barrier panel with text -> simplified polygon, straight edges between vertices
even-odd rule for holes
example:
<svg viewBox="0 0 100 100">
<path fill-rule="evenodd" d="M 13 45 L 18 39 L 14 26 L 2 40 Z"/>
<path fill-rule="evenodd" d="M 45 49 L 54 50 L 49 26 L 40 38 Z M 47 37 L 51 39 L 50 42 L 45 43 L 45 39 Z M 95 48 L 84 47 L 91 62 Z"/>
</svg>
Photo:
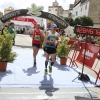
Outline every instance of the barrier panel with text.
<svg viewBox="0 0 100 100">
<path fill-rule="evenodd" d="M 96 46 L 91 44 L 87 44 L 86 48 L 85 59 L 84 65 L 90 68 L 92 68 L 93 65 L 98 53 L 99 53 L 99 47 Z M 82 46 L 79 54 L 76 60 L 78 62 L 82 64 L 83 64 L 84 55 L 85 49 L 84 50 L 85 46 L 85 43 L 82 43 Z"/>
</svg>

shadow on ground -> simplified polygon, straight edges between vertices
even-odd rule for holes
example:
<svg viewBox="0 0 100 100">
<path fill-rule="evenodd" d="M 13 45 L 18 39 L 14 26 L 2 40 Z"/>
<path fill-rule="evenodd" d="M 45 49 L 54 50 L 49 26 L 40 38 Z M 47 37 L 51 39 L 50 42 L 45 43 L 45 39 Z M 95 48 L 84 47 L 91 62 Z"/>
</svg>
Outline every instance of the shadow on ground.
<svg viewBox="0 0 100 100">
<path fill-rule="evenodd" d="M 36 74 L 40 72 L 41 71 L 37 71 L 37 67 L 32 67 L 30 68 L 26 69 L 28 70 L 23 69 L 23 71 L 25 74 L 26 72 L 28 76 L 31 76 L 32 74 Z"/>
<path fill-rule="evenodd" d="M 44 75 L 44 77 L 42 81 L 40 82 L 41 84 L 42 85 L 38 88 L 41 90 L 45 90 L 45 94 L 49 96 L 53 96 L 53 92 L 57 91 L 58 90 L 60 89 L 58 88 L 54 88 L 53 83 L 53 78 L 52 78 L 50 74 L 49 76 L 49 80 L 47 79 L 47 75 Z M 45 83 L 46 83 L 46 84 L 45 85 Z"/>
<path fill-rule="evenodd" d="M 75 100 L 100 100 L 100 99 L 94 98 L 89 98 L 83 97 L 75 96 Z"/>
<path fill-rule="evenodd" d="M 60 65 L 56 60 L 53 67 L 55 67 L 59 70 L 64 71 L 70 71 L 69 67 L 66 65 Z"/>
<path fill-rule="evenodd" d="M 0 72 L 0 81 L 1 81 L 3 77 L 8 76 L 10 74 L 12 74 L 12 71 L 8 70 L 4 72 Z"/>
</svg>

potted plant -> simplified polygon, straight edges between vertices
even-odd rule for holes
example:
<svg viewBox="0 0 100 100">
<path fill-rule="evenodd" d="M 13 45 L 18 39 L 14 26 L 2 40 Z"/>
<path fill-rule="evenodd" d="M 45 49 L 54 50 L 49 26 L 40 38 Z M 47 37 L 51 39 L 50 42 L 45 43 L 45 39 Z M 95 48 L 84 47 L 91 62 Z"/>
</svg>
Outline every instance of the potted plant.
<svg viewBox="0 0 100 100">
<path fill-rule="evenodd" d="M 6 71 L 7 63 L 10 62 L 12 63 L 15 59 L 17 56 L 17 54 L 16 53 L 12 51 L 12 45 L 13 47 L 12 43 L 13 45 L 12 38 L 12 37 L 9 33 L 7 28 L 5 28 L 3 32 L 3 35 L 0 35 L 0 71 Z"/>
<path fill-rule="evenodd" d="M 67 57 L 69 53 L 70 49 L 70 45 L 68 45 L 68 40 L 67 42 L 66 37 L 62 36 L 61 39 L 61 43 L 58 44 L 57 49 L 57 54 L 60 59 L 60 64 L 62 65 L 66 65 L 67 59 Z"/>
</svg>

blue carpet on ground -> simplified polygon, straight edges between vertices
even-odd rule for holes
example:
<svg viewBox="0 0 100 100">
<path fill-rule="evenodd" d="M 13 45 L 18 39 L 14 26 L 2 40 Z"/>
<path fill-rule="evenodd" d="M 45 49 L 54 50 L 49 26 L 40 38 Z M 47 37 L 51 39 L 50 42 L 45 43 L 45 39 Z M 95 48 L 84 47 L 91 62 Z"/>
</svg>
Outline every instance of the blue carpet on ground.
<svg viewBox="0 0 100 100">
<path fill-rule="evenodd" d="M 81 71 L 76 67 L 70 68 L 66 65 L 67 66 L 61 66 L 59 63 L 59 59 L 58 57 L 53 67 L 53 71 L 52 74 L 44 75 L 44 70 L 45 66 L 44 61 L 45 63 L 45 58 L 43 50 L 40 50 L 37 57 L 37 68 L 34 68 L 33 65 L 33 54 L 32 49 L 14 49 L 15 53 L 16 51 L 18 55 L 14 63 L 8 63 L 7 70 L 6 72 L 0 72 L 0 86 L 3 87 L 35 87 L 33 88 L 42 87 L 59 87 L 57 88 L 64 87 L 84 87 L 84 83 L 86 87 L 92 87 L 96 86 L 94 84 L 90 84 L 90 82 L 85 82 L 79 81 L 77 78 L 73 83 L 72 80 L 78 76 L 78 75 L 77 71 Z M 95 79 L 91 77 L 90 77 L 91 81 L 93 81 L 94 83 Z"/>
</svg>

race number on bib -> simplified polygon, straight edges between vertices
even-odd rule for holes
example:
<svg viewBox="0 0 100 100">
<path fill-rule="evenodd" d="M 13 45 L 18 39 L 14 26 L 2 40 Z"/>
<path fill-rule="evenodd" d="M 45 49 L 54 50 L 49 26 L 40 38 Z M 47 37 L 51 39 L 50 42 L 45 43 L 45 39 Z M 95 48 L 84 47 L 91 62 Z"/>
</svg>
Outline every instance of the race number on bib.
<svg viewBox="0 0 100 100">
<path fill-rule="evenodd" d="M 56 40 L 56 36 L 52 36 L 51 34 L 50 39 L 51 41 Z"/>
<path fill-rule="evenodd" d="M 35 35 L 34 40 L 40 41 L 40 36 L 39 35 Z"/>
</svg>

